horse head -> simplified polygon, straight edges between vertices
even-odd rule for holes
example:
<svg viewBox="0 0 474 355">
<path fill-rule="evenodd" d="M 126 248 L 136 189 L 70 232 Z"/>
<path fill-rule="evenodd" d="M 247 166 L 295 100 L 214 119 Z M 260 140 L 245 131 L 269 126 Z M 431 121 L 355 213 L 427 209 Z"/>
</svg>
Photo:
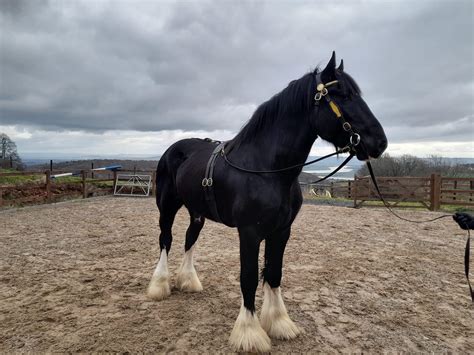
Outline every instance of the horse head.
<svg viewBox="0 0 474 355">
<path fill-rule="evenodd" d="M 346 147 L 350 142 L 358 160 L 364 160 L 380 157 L 387 147 L 387 139 L 383 128 L 362 97 L 360 89 L 354 79 L 348 74 L 344 72 L 343 60 L 336 69 L 335 51 L 324 70 L 315 69 L 316 81 L 316 90 L 315 97 L 316 107 L 313 120 L 317 135 L 323 139 L 330 142 L 339 148 Z"/>
</svg>

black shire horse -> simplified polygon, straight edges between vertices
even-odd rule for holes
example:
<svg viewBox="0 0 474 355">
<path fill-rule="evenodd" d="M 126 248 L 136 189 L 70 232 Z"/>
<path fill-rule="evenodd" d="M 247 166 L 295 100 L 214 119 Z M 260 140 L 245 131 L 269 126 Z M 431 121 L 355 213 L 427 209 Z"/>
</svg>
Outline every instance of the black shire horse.
<svg viewBox="0 0 474 355">
<path fill-rule="evenodd" d="M 173 144 L 160 159 L 157 169 L 157 203 L 160 213 L 159 221 L 161 232 L 159 239 L 161 255 L 148 289 L 148 296 L 159 301 L 170 295 L 170 290 L 167 258 L 172 242 L 172 225 L 177 211 L 184 205 L 189 210 L 190 224 L 186 232 L 185 255 L 177 275 L 177 287 L 184 291 L 201 291 L 202 287 L 193 265 L 193 249 L 206 218 L 221 222 L 230 227 L 236 227 L 239 233 L 240 249 L 242 305 L 230 337 L 230 343 L 236 350 L 251 351 L 269 351 L 271 346 L 270 338 L 290 339 L 295 337 L 301 332 L 288 315 L 281 295 L 280 286 L 283 254 L 290 235 L 291 226 L 302 204 L 302 195 L 298 182 L 301 166 L 290 170 L 274 173 L 254 173 L 244 172 L 231 166 L 220 153 L 216 156 L 213 183 L 214 208 L 206 196 L 203 180 L 208 162 L 216 147 L 216 143 L 201 139 L 184 139 Z M 226 159 L 234 165 L 252 170 L 276 170 L 304 163 L 314 142 L 318 136 L 339 148 L 347 146 L 355 132 L 360 136 L 360 143 L 351 149 L 360 161 L 379 157 L 387 147 L 387 140 L 382 127 L 362 98 L 358 85 L 343 69 L 343 61 L 337 69 L 334 52 L 324 71 L 317 69 L 292 82 L 283 90 L 259 106 L 244 128 L 225 146 Z M 255 312 L 255 295 L 259 280 L 258 262 L 259 244 L 265 239 L 265 259 L 263 271 L 264 300 L 259 322 Z M 353 128 L 349 131 L 342 126 L 347 121 Z"/>
</svg>

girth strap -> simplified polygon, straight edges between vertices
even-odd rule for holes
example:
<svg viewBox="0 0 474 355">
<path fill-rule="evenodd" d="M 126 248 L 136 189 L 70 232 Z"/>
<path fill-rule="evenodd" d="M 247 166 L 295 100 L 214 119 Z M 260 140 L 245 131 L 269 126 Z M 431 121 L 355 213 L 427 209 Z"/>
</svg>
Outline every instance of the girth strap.
<svg viewBox="0 0 474 355">
<path fill-rule="evenodd" d="M 215 165 L 216 160 L 225 145 L 225 142 L 220 142 L 214 150 L 211 155 L 208 161 L 204 177 L 202 181 L 202 185 L 204 189 L 205 197 L 207 203 L 211 214 L 215 221 L 222 222 L 217 209 L 214 188 L 214 182 L 213 178 Z"/>
</svg>

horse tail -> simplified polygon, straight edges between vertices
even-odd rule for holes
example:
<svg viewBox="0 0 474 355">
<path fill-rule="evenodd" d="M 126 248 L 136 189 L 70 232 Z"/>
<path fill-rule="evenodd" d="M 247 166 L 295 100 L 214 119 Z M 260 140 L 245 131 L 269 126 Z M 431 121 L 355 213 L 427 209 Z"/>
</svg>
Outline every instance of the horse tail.
<svg viewBox="0 0 474 355">
<path fill-rule="evenodd" d="M 177 170 L 184 161 L 185 157 L 177 142 L 168 148 L 159 160 L 156 172 L 156 202 L 160 212 L 165 203 L 171 199 L 175 200 L 179 199 L 176 186 L 176 178 Z"/>
</svg>

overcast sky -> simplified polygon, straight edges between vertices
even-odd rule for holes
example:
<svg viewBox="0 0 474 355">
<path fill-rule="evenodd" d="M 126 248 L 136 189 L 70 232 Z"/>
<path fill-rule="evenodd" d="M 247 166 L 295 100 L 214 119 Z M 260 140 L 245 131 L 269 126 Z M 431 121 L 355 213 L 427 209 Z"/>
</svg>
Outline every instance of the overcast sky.
<svg viewBox="0 0 474 355">
<path fill-rule="evenodd" d="M 0 130 L 16 141 L 20 154 L 45 153 L 116 155 L 120 154 L 159 155 L 175 140 L 194 136 L 228 140 L 243 126 L 257 106 L 317 65 L 325 65 L 333 49 L 345 61 L 345 70 L 359 82 L 366 101 L 385 128 L 389 142 L 388 152 L 394 155 L 409 153 L 423 156 L 438 154 L 450 157 L 474 157 L 474 84 L 473 1 L 251 1 L 97 1 L 0 0 Z M 311 153 L 318 155 L 332 150 L 331 146 L 316 144 Z"/>
</svg>

